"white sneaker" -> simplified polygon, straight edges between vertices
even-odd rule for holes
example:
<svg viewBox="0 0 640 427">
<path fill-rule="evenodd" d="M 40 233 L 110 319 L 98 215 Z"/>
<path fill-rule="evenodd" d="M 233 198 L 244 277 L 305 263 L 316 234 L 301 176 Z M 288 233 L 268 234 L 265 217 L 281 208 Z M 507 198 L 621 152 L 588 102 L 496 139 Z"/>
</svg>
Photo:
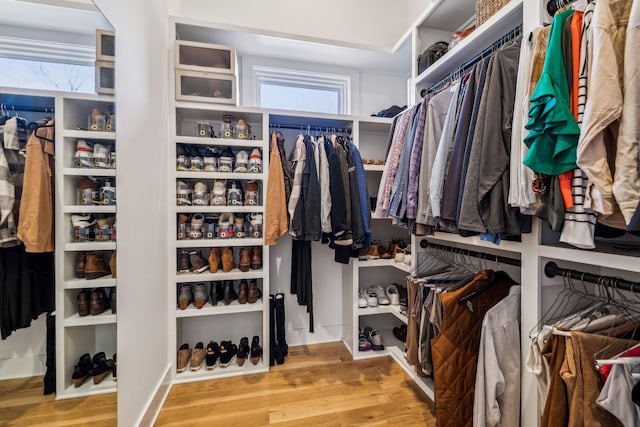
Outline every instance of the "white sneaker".
<svg viewBox="0 0 640 427">
<path fill-rule="evenodd" d="M 96 221 L 94 216 L 90 214 L 85 215 L 71 215 L 71 220 L 73 228 L 74 240 L 79 241 L 91 241 L 95 240 L 95 233 Z"/>
<path fill-rule="evenodd" d="M 246 150 L 241 150 L 236 153 L 235 160 L 235 166 L 234 173 L 244 173 L 248 172 L 249 155 Z"/>
<path fill-rule="evenodd" d="M 220 158 L 219 159 L 218 168 L 218 172 L 233 172 L 233 159 L 234 161 L 233 153 L 231 149 L 227 147 L 223 150 Z"/>
<path fill-rule="evenodd" d="M 251 213 L 249 215 L 250 231 L 251 237 L 256 238 L 262 238 L 263 218 L 263 214 L 259 213 Z"/>
<path fill-rule="evenodd" d="M 194 186 L 193 195 L 193 202 L 192 200 L 193 205 L 204 206 L 209 205 L 209 192 L 208 187 L 205 183 L 201 182 L 197 182 Z"/>
<path fill-rule="evenodd" d="M 191 186 L 183 181 L 177 181 L 176 188 L 177 201 L 177 205 L 191 205 L 192 195 L 192 190 Z"/>
<path fill-rule="evenodd" d="M 399 293 L 396 285 L 391 284 L 393 285 L 389 285 L 386 289 L 386 293 L 391 305 L 396 306 L 400 305 L 399 304 Z"/>
<path fill-rule="evenodd" d="M 107 146 L 97 143 L 94 144 L 93 154 L 94 166 L 97 168 L 110 168 L 111 164 L 110 159 L 110 154 L 111 150 Z"/>
<path fill-rule="evenodd" d="M 365 292 L 365 290 L 361 289 L 360 289 L 358 293 L 358 307 L 361 308 L 366 308 L 368 305 L 367 298 Z"/>
<path fill-rule="evenodd" d="M 375 287 L 375 292 L 377 296 L 378 304 L 381 305 L 389 305 L 390 301 L 388 297 L 387 299 L 386 293 L 383 287 L 379 285 Z"/>
<path fill-rule="evenodd" d="M 249 172 L 256 173 L 261 173 L 262 171 L 262 159 L 260 150 L 258 148 L 254 148 L 251 153 L 249 160 Z"/>
<path fill-rule="evenodd" d="M 370 307 L 376 307 L 378 304 L 378 298 L 376 293 L 374 289 L 373 288 L 369 288 L 366 292 L 367 296 L 367 305 Z"/>
<path fill-rule="evenodd" d="M 189 234 L 189 239 L 199 239 L 203 238 L 204 215 L 200 214 L 194 214 L 191 220 L 191 228 Z"/>
<path fill-rule="evenodd" d="M 76 145 L 75 164 L 76 168 L 94 168 L 93 151 L 93 147 L 88 143 L 84 140 L 78 140 Z"/>
<path fill-rule="evenodd" d="M 226 206 L 226 182 L 223 180 L 215 180 L 212 191 L 211 204 L 213 206 Z"/>
</svg>

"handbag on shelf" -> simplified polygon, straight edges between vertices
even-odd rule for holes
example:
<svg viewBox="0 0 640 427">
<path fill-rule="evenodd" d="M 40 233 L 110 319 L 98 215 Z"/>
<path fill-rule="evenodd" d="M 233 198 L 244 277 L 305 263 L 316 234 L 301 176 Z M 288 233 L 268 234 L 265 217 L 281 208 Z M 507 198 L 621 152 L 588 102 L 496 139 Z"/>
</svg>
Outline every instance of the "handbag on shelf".
<svg viewBox="0 0 640 427">
<path fill-rule="evenodd" d="M 428 47 L 422 54 L 418 56 L 417 60 L 418 64 L 418 74 L 420 74 L 444 55 L 448 50 L 449 45 L 445 42 L 437 42 Z"/>
</svg>

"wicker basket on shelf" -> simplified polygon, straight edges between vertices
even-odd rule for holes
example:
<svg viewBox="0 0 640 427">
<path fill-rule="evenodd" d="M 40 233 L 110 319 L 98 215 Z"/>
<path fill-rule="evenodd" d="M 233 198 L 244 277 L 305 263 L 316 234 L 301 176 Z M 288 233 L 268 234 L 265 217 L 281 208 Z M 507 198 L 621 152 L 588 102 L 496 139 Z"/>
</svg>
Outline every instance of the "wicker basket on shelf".
<svg viewBox="0 0 640 427">
<path fill-rule="evenodd" d="M 480 26 L 480 25 L 486 21 L 509 2 L 511 0 L 476 0 L 476 27 Z"/>
</svg>

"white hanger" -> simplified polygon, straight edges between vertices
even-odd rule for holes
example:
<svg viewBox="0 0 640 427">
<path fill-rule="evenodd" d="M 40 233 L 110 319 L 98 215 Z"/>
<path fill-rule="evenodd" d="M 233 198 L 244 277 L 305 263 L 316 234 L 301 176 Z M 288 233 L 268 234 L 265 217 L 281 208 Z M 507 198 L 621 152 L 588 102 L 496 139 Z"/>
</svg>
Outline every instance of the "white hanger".
<svg viewBox="0 0 640 427">
<path fill-rule="evenodd" d="M 601 366 L 606 365 L 619 365 L 636 364 L 640 364 L 640 357 L 618 357 L 620 358 L 606 359 L 599 359 L 595 360 L 596 367 L 600 368 Z"/>
</svg>

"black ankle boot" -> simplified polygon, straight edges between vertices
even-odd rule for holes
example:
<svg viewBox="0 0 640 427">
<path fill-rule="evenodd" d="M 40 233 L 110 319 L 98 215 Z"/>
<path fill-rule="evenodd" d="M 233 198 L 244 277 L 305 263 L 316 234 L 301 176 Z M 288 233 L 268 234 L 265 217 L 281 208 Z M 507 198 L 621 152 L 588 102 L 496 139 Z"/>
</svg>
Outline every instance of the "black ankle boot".
<svg viewBox="0 0 640 427">
<path fill-rule="evenodd" d="M 288 354 L 288 346 L 286 342 L 285 320 L 284 293 L 279 293 L 275 295 L 274 299 L 276 323 L 276 334 L 277 342 L 275 356 L 278 364 L 283 364 L 285 358 Z"/>
</svg>

